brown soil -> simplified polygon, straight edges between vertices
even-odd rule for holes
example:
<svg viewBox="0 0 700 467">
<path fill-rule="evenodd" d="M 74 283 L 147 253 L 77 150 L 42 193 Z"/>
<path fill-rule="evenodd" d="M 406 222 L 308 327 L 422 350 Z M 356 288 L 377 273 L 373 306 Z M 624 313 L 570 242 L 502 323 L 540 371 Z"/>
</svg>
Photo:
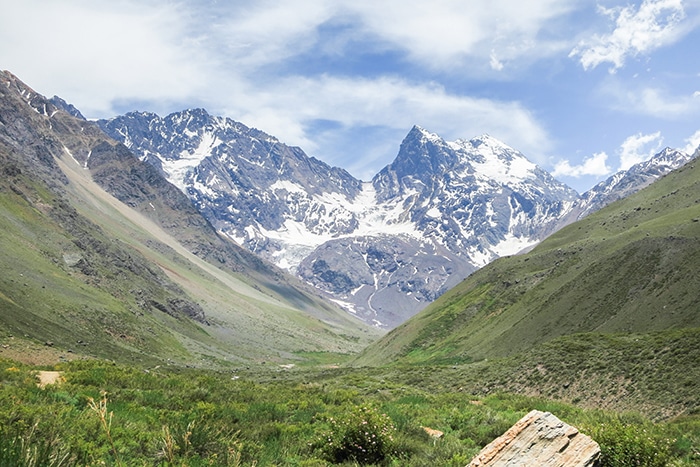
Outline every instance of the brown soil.
<svg viewBox="0 0 700 467">
<path fill-rule="evenodd" d="M 43 388 L 48 385 L 60 383 L 62 380 L 62 372 L 56 371 L 39 371 L 37 374 L 39 381 L 37 385 L 41 388 Z"/>
</svg>

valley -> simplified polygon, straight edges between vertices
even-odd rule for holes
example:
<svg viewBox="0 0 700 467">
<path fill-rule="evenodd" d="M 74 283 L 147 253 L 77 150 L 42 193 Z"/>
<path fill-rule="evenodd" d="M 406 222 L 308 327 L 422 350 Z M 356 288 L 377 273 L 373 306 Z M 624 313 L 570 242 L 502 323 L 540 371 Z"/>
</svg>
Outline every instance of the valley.
<svg viewBox="0 0 700 467">
<path fill-rule="evenodd" d="M 0 406 L 0 465 L 466 465 L 482 448 L 532 409 L 551 411 L 600 443 L 602 465 L 692 466 L 700 462 L 699 354 L 700 348 L 700 168 L 692 156 L 670 148 L 579 195 L 537 167 L 516 150 L 488 136 L 450 142 L 417 126 L 409 131 L 394 162 L 366 183 L 246 125 L 193 109 L 162 118 L 144 111 L 97 123 L 86 120 L 60 98 L 46 99 L 9 72 L 0 72 Z M 38 387 L 40 372 L 55 372 L 55 383 Z M 357 451 L 358 437 L 379 447 Z M 424 427 L 444 433 L 432 439 Z"/>
</svg>

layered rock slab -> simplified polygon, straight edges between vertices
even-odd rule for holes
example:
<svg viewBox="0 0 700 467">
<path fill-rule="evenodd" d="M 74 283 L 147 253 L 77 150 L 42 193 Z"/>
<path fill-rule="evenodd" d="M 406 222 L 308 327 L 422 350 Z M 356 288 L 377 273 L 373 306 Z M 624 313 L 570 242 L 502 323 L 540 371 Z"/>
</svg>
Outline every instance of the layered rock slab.
<svg viewBox="0 0 700 467">
<path fill-rule="evenodd" d="M 521 419 L 501 436 L 490 443 L 473 459 L 467 467 L 520 467 L 531 466 L 554 467 L 592 467 L 596 465 L 600 454 L 600 447 L 594 440 L 578 431 L 578 429 L 563 422 L 551 413 L 533 410 Z"/>
</svg>

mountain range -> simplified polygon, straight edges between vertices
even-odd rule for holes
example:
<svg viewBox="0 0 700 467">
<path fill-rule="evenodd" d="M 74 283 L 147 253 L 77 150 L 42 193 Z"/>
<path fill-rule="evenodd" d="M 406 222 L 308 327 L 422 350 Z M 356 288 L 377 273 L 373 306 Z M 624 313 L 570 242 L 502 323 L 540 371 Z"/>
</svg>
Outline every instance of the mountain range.
<svg viewBox="0 0 700 467">
<path fill-rule="evenodd" d="M 650 160 L 615 175 L 581 195 L 552 177 L 516 150 L 488 135 L 451 142 L 415 125 L 401 143 L 396 159 L 368 182 L 358 180 L 342 169 L 333 167 L 265 133 L 227 118 L 210 116 L 204 109 L 193 109 L 161 117 L 153 113 L 135 112 L 96 123 L 105 131 L 159 171 L 186 195 L 213 226 L 238 244 L 294 274 L 367 323 L 390 329 L 406 320 L 476 270 L 495 259 L 529 249 L 556 230 L 647 185 L 660 176 L 686 163 L 692 157 L 680 151 L 667 149 Z"/>
</svg>

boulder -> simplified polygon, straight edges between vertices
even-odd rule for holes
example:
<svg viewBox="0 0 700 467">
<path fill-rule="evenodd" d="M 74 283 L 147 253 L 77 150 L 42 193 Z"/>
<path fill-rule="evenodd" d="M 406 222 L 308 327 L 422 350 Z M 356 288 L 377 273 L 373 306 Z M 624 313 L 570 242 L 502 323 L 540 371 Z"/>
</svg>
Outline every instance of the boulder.
<svg viewBox="0 0 700 467">
<path fill-rule="evenodd" d="M 594 440 L 578 431 L 578 429 L 563 422 L 551 413 L 534 410 L 525 416 L 498 438 L 485 447 L 481 451 L 470 463 L 467 467 L 520 467 L 531 466 L 554 467 L 591 467 L 595 466 L 600 455 L 600 447 Z"/>
</svg>

